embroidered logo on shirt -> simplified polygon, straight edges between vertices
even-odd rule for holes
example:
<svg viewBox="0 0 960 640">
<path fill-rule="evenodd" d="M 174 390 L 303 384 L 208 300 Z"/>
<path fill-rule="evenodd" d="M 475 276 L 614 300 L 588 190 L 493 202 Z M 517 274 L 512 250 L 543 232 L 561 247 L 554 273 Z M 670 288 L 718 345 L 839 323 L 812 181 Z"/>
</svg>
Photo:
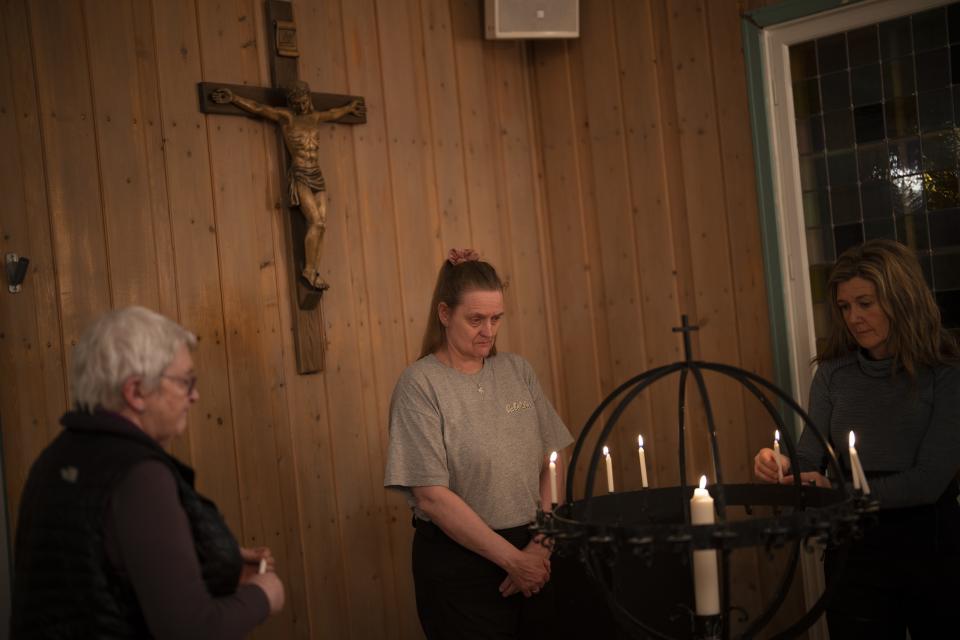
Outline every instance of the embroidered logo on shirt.
<svg viewBox="0 0 960 640">
<path fill-rule="evenodd" d="M 60 473 L 61 477 L 66 481 L 70 483 L 76 483 L 78 478 L 78 469 L 73 466 L 68 466 L 61 468 Z"/>
<path fill-rule="evenodd" d="M 530 408 L 532 406 L 530 402 L 523 400 L 519 400 L 505 405 L 506 410 L 508 414 L 516 411 Z"/>
</svg>

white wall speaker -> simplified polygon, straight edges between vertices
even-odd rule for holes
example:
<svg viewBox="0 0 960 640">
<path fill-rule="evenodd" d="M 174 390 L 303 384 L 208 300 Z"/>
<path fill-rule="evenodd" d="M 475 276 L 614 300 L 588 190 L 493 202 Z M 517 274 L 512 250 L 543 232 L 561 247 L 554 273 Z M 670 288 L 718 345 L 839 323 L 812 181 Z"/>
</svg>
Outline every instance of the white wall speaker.
<svg viewBox="0 0 960 640">
<path fill-rule="evenodd" d="M 487 39 L 567 38 L 579 38 L 579 0 L 485 0 L 485 34 Z"/>
</svg>

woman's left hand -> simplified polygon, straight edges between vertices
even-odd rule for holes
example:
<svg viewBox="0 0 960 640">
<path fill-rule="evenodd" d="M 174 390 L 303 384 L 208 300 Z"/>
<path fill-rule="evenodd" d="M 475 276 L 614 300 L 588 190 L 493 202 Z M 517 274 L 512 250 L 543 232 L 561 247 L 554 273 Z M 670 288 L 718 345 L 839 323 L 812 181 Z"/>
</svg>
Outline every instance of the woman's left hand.
<svg viewBox="0 0 960 640">
<path fill-rule="evenodd" d="M 241 556 L 243 560 L 243 566 L 240 580 L 240 584 L 246 583 L 250 577 L 259 573 L 259 567 L 262 559 L 266 561 L 266 570 L 271 572 L 275 571 L 276 563 L 271 551 L 268 547 L 263 547 L 251 548 L 241 547 Z"/>
<path fill-rule="evenodd" d="M 551 551 L 535 538 L 529 542 L 523 550 L 524 553 L 530 553 L 545 559 L 549 562 Z M 501 584 L 499 589 L 503 597 L 509 597 L 521 591 L 515 584 L 510 576 L 507 576 Z M 549 573 L 547 579 L 549 581 Z"/>
</svg>

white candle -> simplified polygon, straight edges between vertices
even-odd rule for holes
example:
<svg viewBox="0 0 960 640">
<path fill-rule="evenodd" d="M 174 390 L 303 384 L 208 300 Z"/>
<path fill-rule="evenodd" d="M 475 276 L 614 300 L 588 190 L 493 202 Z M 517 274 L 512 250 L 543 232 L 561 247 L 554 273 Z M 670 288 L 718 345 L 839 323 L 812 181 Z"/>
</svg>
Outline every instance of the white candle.
<svg viewBox="0 0 960 640">
<path fill-rule="evenodd" d="M 857 452 L 855 446 L 855 436 L 853 431 L 851 430 L 848 437 L 849 445 L 849 452 L 852 480 L 855 491 L 861 489 L 861 481 L 859 469 L 859 461 Z"/>
<path fill-rule="evenodd" d="M 553 451 L 550 456 L 549 466 L 551 493 L 551 504 L 554 505 L 558 504 L 557 477 L 557 467 L 556 463 L 558 456 L 557 452 Z"/>
<path fill-rule="evenodd" d="M 606 471 L 608 488 L 608 492 L 613 493 L 614 491 L 614 486 L 612 464 L 612 459 L 608 447 L 604 445 L 603 450 L 603 454 L 605 458 L 606 466 Z"/>
<path fill-rule="evenodd" d="M 780 434 L 779 430 L 775 430 L 774 450 L 778 468 L 778 480 L 782 482 L 784 477 L 782 463 L 781 458 L 780 443 L 779 445 L 780 438 Z"/>
<path fill-rule="evenodd" d="M 647 469 L 645 459 L 644 444 L 642 435 L 638 435 L 638 453 L 641 472 L 642 487 L 647 489 L 648 485 Z"/>
<path fill-rule="evenodd" d="M 864 470 L 855 447 L 855 436 L 853 431 L 850 431 L 849 438 L 849 447 L 851 467 L 854 489 L 861 489 L 865 495 L 870 495 L 870 488 L 866 478 Z"/>
<path fill-rule="evenodd" d="M 266 558 L 261 558 L 259 565 L 258 572 L 258 574 L 264 574 L 266 571 L 267 567 L 267 563 Z"/>
<path fill-rule="evenodd" d="M 695 586 L 695 603 L 696 615 L 705 616 L 719 615 L 720 611 L 718 568 L 717 563 L 717 552 L 713 550 L 695 550 L 693 554 L 693 563 Z M 701 476 L 699 488 L 695 489 L 690 503 L 692 524 L 697 525 L 711 524 L 715 523 L 714 506 L 714 501 L 706 489 L 706 476 Z"/>
</svg>

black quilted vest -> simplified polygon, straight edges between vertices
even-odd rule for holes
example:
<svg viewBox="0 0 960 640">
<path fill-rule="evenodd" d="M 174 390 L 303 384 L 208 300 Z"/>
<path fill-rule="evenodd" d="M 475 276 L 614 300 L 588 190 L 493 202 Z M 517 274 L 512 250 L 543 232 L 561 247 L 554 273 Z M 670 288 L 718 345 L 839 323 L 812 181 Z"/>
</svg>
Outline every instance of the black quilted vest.
<svg viewBox="0 0 960 640">
<path fill-rule="evenodd" d="M 242 566 L 239 546 L 213 503 L 194 491 L 194 472 L 171 456 L 142 431 L 117 414 L 69 412 L 60 420 L 66 429 L 45 449 L 31 469 L 22 496 L 16 535 L 11 627 L 11 638 L 144 638 L 150 636 L 131 582 L 111 565 L 104 547 L 104 514 L 114 486 L 134 464 L 150 459 L 161 461 L 170 468 L 177 482 L 180 501 L 189 519 L 203 578 L 212 596 L 230 595 L 236 590 Z"/>
</svg>

